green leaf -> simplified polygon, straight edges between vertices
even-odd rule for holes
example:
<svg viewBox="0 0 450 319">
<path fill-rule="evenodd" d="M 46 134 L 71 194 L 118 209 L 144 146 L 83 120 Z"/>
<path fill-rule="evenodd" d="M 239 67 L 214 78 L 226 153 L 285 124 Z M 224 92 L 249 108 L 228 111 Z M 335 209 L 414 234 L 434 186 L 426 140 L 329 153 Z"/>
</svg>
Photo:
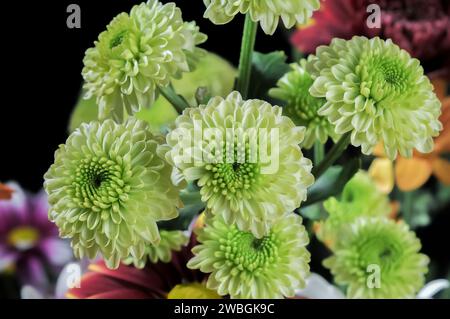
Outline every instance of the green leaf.
<svg viewBox="0 0 450 319">
<path fill-rule="evenodd" d="M 319 203 L 313 204 L 306 207 L 301 207 L 299 210 L 300 215 L 306 218 L 314 221 L 323 220 L 327 218 L 328 214 L 324 208 L 322 203 L 321 202 Z"/>
<path fill-rule="evenodd" d="M 342 191 L 347 182 L 357 173 L 361 166 L 361 159 L 358 157 L 349 160 L 345 166 L 332 166 L 309 188 L 307 201 L 302 205 L 302 209 L 303 208 L 316 203 L 327 199 L 332 196 L 338 196 Z"/>
<path fill-rule="evenodd" d="M 180 192 L 180 196 L 184 206 L 183 208 L 179 209 L 179 216 L 174 219 L 169 221 L 159 222 L 158 224 L 162 229 L 171 230 L 186 230 L 196 215 L 200 213 L 205 207 L 205 203 L 201 201 L 201 197 L 199 189 L 195 184 L 189 183 L 187 187 Z"/>
<path fill-rule="evenodd" d="M 290 65 L 286 63 L 287 57 L 283 51 L 276 51 L 271 53 L 265 54 L 254 51 L 252 63 L 252 72 L 251 76 L 249 94 L 248 93 L 249 98 L 263 98 L 269 100 L 268 93 L 269 89 L 275 87 L 278 80 L 290 70 Z"/>
</svg>

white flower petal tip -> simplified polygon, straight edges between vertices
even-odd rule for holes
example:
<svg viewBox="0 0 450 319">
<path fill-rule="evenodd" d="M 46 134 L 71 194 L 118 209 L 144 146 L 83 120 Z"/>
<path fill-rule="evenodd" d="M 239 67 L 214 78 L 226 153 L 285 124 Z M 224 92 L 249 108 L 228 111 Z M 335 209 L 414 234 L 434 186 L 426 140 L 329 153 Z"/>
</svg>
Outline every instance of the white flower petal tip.
<svg viewBox="0 0 450 319">
<path fill-rule="evenodd" d="M 318 274 L 312 272 L 306 280 L 306 285 L 304 289 L 300 289 L 296 291 L 296 296 L 299 297 L 311 299 L 345 299 L 345 295 L 336 287 L 328 282 L 328 281 Z"/>
<path fill-rule="evenodd" d="M 450 282 L 446 279 L 438 279 L 430 282 L 425 285 L 419 292 L 417 296 L 417 299 L 430 299 L 438 293 L 443 290 L 450 288 Z"/>
</svg>

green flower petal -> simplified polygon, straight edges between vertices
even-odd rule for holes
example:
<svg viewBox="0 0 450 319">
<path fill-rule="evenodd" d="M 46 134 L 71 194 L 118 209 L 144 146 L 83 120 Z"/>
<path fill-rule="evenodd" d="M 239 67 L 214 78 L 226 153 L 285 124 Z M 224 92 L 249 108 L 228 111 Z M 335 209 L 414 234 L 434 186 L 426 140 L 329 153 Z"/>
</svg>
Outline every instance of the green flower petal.
<svg viewBox="0 0 450 319">
<path fill-rule="evenodd" d="M 427 266 L 429 262 L 428 257 L 420 253 L 421 243 L 404 222 L 399 223 L 385 218 L 371 218 L 363 217 L 354 222 L 349 231 L 338 243 L 333 256 L 323 261 L 324 266 L 330 269 L 337 283 L 347 286 L 347 296 L 351 298 L 413 298 L 418 291 L 424 284 L 424 276 L 428 271 Z M 376 273 L 372 270 L 373 264 L 379 268 L 379 286 L 373 285 L 372 277 Z"/>
<path fill-rule="evenodd" d="M 320 0 L 254 0 L 203 0 L 207 9 L 203 17 L 210 19 L 214 24 L 225 24 L 231 21 L 236 14 L 240 13 L 244 14 L 249 13 L 253 21 L 260 23 L 262 28 L 266 34 L 273 34 L 277 27 L 281 18 L 286 28 L 291 28 L 297 23 L 305 23 L 311 17 L 313 12 L 319 9 L 320 5 Z"/>
<path fill-rule="evenodd" d="M 262 238 L 256 238 L 252 233 L 241 231 L 234 225 L 227 224 L 221 217 L 215 217 L 206 221 L 206 226 L 198 230 L 198 239 L 201 244 L 193 248 L 194 257 L 188 263 L 189 268 L 198 269 L 206 273 L 211 273 L 207 282 L 207 287 L 216 290 L 222 296 L 229 295 L 233 298 L 281 298 L 294 296 L 295 290 L 304 287 L 304 281 L 309 273 L 310 254 L 305 248 L 309 241 L 307 233 L 304 227 L 300 216 L 290 213 L 273 224 L 268 234 Z"/>
<path fill-rule="evenodd" d="M 133 7 L 130 14 L 122 13 L 115 17 L 107 27 L 107 30 L 100 34 L 99 38 L 94 47 L 87 50 L 84 60 L 84 68 L 82 73 L 85 81 L 86 98 L 96 97 L 99 108 L 99 117 L 102 119 L 110 117 L 120 121 L 124 118 L 124 113 L 131 115 L 145 107 L 149 107 L 156 99 L 158 95 L 158 87 L 165 87 L 169 85 L 171 78 L 180 78 L 183 72 L 188 72 L 192 71 L 198 58 L 205 53 L 196 46 L 206 41 L 206 36 L 200 32 L 194 22 L 188 23 L 183 21 L 181 11 L 174 3 L 163 4 L 156 0 L 149 1 Z"/>
<path fill-rule="evenodd" d="M 187 109 L 176 119 L 176 129 L 168 134 L 167 141 L 171 149 L 167 154 L 168 160 L 179 169 L 187 180 L 192 181 L 198 180 L 198 184 L 201 188 L 202 200 L 207 203 L 208 213 L 214 215 L 221 215 L 230 224 L 235 223 L 242 231 L 251 231 L 255 236 L 260 237 L 265 235 L 274 221 L 286 213 L 295 209 L 306 199 L 306 189 L 313 183 L 314 178 L 310 172 L 312 165 L 309 159 L 304 158 L 299 145 L 303 138 L 304 127 L 297 127 L 288 117 L 282 116 L 280 107 L 271 105 L 266 102 L 258 100 L 244 101 L 238 92 L 233 92 L 225 99 L 218 97 L 211 99 L 208 105 Z M 206 135 L 209 129 L 215 129 L 222 134 L 223 151 L 217 151 L 214 158 L 209 158 L 208 148 L 216 143 L 215 137 Z M 263 130 L 268 133 L 268 145 L 260 145 L 259 133 Z M 273 157 L 263 159 L 258 154 L 272 149 Z M 180 154 L 191 154 L 187 161 L 180 160 Z M 271 140 L 271 134 L 278 132 L 278 139 Z M 249 154 L 252 149 L 258 155 L 252 158 Z M 242 154 L 242 158 L 238 158 L 238 153 Z M 231 135 L 232 139 L 224 138 Z"/>
<path fill-rule="evenodd" d="M 433 137 L 437 136 L 443 125 L 438 121 L 441 105 L 433 91 L 433 87 L 423 70 L 418 60 L 411 58 L 407 52 L 401 49 L 390 40 L 382 40 L 378 37 L 370 39 L 363 37 L 355 37 L 350 40 L 334 39 L 329 46 L 322 46 L 317 49 L 316 54 L 308 59 L 306 68 L 315 80 L 310 90 L 313 96 L 328 100 L 319 111 L 320 115 L 326 116 L 334 126 L 337 134 L 351 133 L 351 143 L 355 146 L 361 146 L 364 154 L 371 154 L 376 144 L 382 140 L 387 156 L 391 159 L 395 159 L 398 151 L 403 157 L 410 157 L 414 148 L 423 153 L 429 153 L 433 148 Z"/>
<path fill-rule="evenodd" d="M 360 171 L 346 184 L 340 197 L 338 198 L 332 197 L 326 200 L 323 204 L 329 215 L 327 219 L 318 223 L 318 231 L 316 235 L 321 241 L 326 243 L 328 247 L 332 249 L 338 240 L 348 229 L 353 222 L 360 217 L 388 217 L 391 211 L 391 209 L 388 196 L 380 192 L 374 182 L 366 172 Z"/>
<path fill-rule="evenodd" d="M 160 261 L 166 263 L 170 262 L 174 251 L 180 251 L 182 247 L 186 245 L 189 241 L 189 237 L 182 231 L 174 231 L 160 230 L 160 243 L 153 245 L 147 245 L 145 253 L 148 257 L 149 261 L 154 264 Z M 127 264 L 134 264 L 134 266 L 141 269 L 145 267 L 146 263 L 146 259 L 138 259 L 131 257 L 124 262 Z"/>
<path fill-rule="evenodd" d="M 174 219 L 178 214 L 177 207 L 180 202 L 178 192 L 183 185 L 174 185 L 171 179 L 172 168 L 164 159 L 165 148 L 160 145 L 162 139 L 151 134 L 145 122 L 130 118 L 123 124 L 117 124 L 111 120 L 84 124 L 70 135 L 66 142 L 55 154 L 55 162 L 44 176 L 45 180 L 44 187 L 49 196 L 50 210 L 48 218 L 58 226 L 61 237 L 72 238 L 72 245 L 75 255 L 79 258 L 86 256 L 93 259 L 98 252 L 102 253 L 109 268 L 116 268 L 121 260 L 131 255 L 136 259 L 143 259 L 146 247 L 149 243 L 158 244 L 160 237 L 156 221 Z"/>
<path fill-rule="evenodd" d="M 314 81 L 304 68 L 306 60 L 302 59 L 299 64 L 295 63 L 291 65 L 292 71 L 289 72 L 278 81 L 277 88 L 271 89 L 269 93 L 273 97 L 286 102 L 283 113 L 292 119 L 296 125 L 302 126 L 306 126 L 305 138 L 301 146 L 310 149 L 316 141 L 325 144 L 329 136 L 335 141 L 341 136 L 335 133 L 333 125 L 328 122 L 327 118 L 318 114 L 318 110 L 325 104 L 326 99 L 313 97 L 309 92 L 309 90 Z"/>
</svg>

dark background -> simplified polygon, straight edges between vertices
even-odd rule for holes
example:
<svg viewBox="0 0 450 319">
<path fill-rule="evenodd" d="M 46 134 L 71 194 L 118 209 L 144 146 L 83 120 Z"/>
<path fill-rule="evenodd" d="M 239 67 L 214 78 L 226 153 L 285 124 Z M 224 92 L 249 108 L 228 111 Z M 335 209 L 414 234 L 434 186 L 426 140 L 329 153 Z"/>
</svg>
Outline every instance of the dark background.
<svg viewBox="0 0 450 319">
<path fill-rule="evenodd" d="M 35 192 L 42 187 L 43 175 L 53 161 L 53 154 L 59 144 L 63 143 L 67 137 L 67 125 L 71 111 L 77 100 L 82 81 L 81 72 L 84 53 L 114 16 L 123 11 L 129 11 L 133 5 L 143 0 L 64 0 L 48 1 L 17 1 L 1 5 L 2 21 L 1 46 L 2 56 L 2 98 L 0 118 L 0 181 L 16 180 L 26 189 Z M 195 19 L 204 33 L 208 34 L 209 38 L 204 48 L 219 53 L 237 66 L 243 22 L 243 17 L 239 16 L 231 23 L 224 26 L 216 26 L 202 18 L 204 7 L 202 0 L 174 0 L 182 10 L 184 19 L 188 21 Z M 438 266 L 436 275 L 443 276 L 447 273 L 449 265 L 449 244 L 450 214 L 447 209 L 440 213 L 429 227 L 417 231 L 422 241 L 425 251 Z M 278 30 L 275 36 L 270 37 L 259 32 L 256 47 L 257 51 L 268 52 L 275 50 L 284 50 L 288 55 L 291 51 L 285 32 Z M 68 29 L 66 25 L 67 16 L 66 9 L 71 2 L 81 6 L 81 29 Z M 316 271 L 320 268 L 319 260 L 313 260 L 312 267 Z"/>
</svg>

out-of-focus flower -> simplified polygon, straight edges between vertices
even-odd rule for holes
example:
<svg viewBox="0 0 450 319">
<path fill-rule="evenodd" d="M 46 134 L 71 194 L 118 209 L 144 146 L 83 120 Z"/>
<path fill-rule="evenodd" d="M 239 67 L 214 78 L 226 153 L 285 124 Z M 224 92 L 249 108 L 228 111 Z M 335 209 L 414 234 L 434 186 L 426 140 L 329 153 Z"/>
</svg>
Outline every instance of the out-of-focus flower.
<svg viewBox="0 0 450 319">
<path fill-rule="evenodd" d="M 315 222 L 314 227 L 317 237 L 332 250 L 338 242 L 345 234 L 352 223 L 359 218 L 364 216 L 369 217 L 385 217 L 389 216 L 392 210 L 389 202 L 389 198 L 379 190 L 374 182 L 366 172 L 360 171 L 346 184 L 339 198 L 332 197 L 328 199 L 323 203 L 324 207 L 328 213 L 328 217 L 325 221 Z"/>
<path fill-rule="evenodd" d="M 322 2 L 321 9 L 314 13 L 312 23 L 304 27 L 300 26 L 298 31 L 292 36 L 292 43 L 301 51 L 307 53 L 313 53 L 318 46 L 329 44 L 333 38 L 351 39 L 355 35 L 371 37 L 378 36 L 384 39 L 391 39 L 402 48 L 406 50 L 414 57 L 420 59 L 426 70 L 431 71 L 437 76 L 444 76 L 450 78 L 450 2 L 439 0 L 327 0 Z M 380 19 L 380 28 L 370 28 L 367 22 L 368 14 L 367 9 L 370 4 L 379 4 L 381 10 Z"/>
<path fill-rule="evenodd" d="M 310 90 L 313 96 L 326 98 L 327 102 L 318 112 L 323 115 L 335 126 L 335 130 L 337 134 L 351 133 L 351 143 L 355 146 L 361 146 L 362 152 L 367 155 L 371 154 L 378 142 L 383 141 L 384 149 L 389 159 L 395 159 L 398 152 L 405 157 L 411 157 L 414 148 L 424 153 L 433 151 L 433 137 L 437 136 L 443 125 L 438 120 L 441 111 L 441 103 L 433 92 L 433 87 L 428 79 L 423 73 L 423 69 L 417 59 L 412 59 L 408 53 L 401 49 L 390 40 L 385 41 L 377 38 L 354 37 L 350 40 L 334 39 L 329 46 L 318 47 L 316 55 L 310 56 L 305 68 L 315 80 Z"/>
<path fill-rule="evenodd" d="M 209 214 L 222 216 L 228 224 L 236 224 L 242 231 L 250 231 L 256 236 L 260 238 L 267 234 L 272 222 L 286 213 L 299 207 L 301 202 L 306 199 L 306 188 L 313 183 L 314 178 L 310 172 L 313 163 L 304 157 L 299 146 L 304 136 L 304 127 L 297 127 L 288 117 L 282 116 L 282 109 L 260 100 L 250 100 L 244 101 L 238 92 L 233 92 L 225 99 L 216 96 L 206 105 L 187 109 L 176 119 L 176 128 L 167 135 L 167 142 L 172 149 L 167 153 L 168 160 L 179 169 L 188 181 L 197 181 L 201 189 L 202 200 L 207 203 Z"/>
<path fill-rule="evenodd" d="M 202 298 L 206 299 L 219 297 L 213 290 L 207 289 L 204 283 L 205 275 L 198 271 L 189 270 L 186 266 L 187 262 L 192 256 L 191 250 L 196 241 L 192 237 L 190 244 L 178 252 L 174 252 L 170 262 L 168 263 L 159 262 L 155 264 L 149 262 L 144 269 L 138 269 L 131 266 L 121 265 L 117 270 L 111 270 L 106 267 L 102 261 L 96 263 L 89 266 L 89 271 L 83 276 L 80 284 L 80 288 L 73 288 L 67 293 L 68 298 L 95 299 L 157 299 L 166 298 L 181 299 Z"/>
<path fill-rule="evenodd" d="M 304 286 L 304 281 L 309 272 L 310 255 L 306 248 L 309 241 L 308 235 L 304 227 L 300 216 L 291 213 L 273 223 L 269 233 L 261 238 L 257 238 L 250 232 L 240 231 L 235 225 L 227 223 L 219 216 L 206 220 L 206 227 L 197 230 L 198 240 L 201 244 L 193 248 L 194 257 L 188 263 L 188 268 L 199 269 L 205 273 L 211 273 L 207 282 L 207 287 L 216 290 L 221 296 L 228 295 L 232 298 L 281 298 L 294 296 L 295 290 Z"/>
<path fill-rule="evenodd" d="M 378 158 L 374 159 L 371 165 L 370 170 L 371 175 L 376 177 L 382 187 L 387 187 L 387 185 L 393 185 L 394 181 L 394 171 L 395 173 L 395 182 L 399 189 L 403 191 L 411 191 L 421 187 L 425 184 L 432 174 L 441 182 L 446 185 L 450 185 L 450 162 L 443 155 L 450 153 L 450 97 L 446 96 L 447 82 L 442 80 L 433 80 L 436 93 L 442 103 L 442 113 L 439 119 L 443 125 L 443 130 L 439 136 L 434 139 L 434 148 L 431 153 L 425 154 L 415 151 L 412 158 L 405 158 L 400 155 L 394 163 L 385 158 L 385 154 L 381 145 L 379 145 L 375 148 L 374 153 Z"/>
<path fill-rule="evenodd" d="M 207 36 L 200 32 L 194 22 L 188 23 L 183 21 L 181 10 L 173 3 L 163 4 L 156 0 L 149 1 L 133 7 L 130 14 L 122 13 L 115 17 L 107 27 L 107 30 L 100 34 L 99 38 L 94 47 L 87 50 L 84 60 L 84 68 L 82 73 L 85 81 L 86 98 L 96 96 L 99 107 L 99 115 L 101 119 L 111 116 L 117 120 L 122 120 L 124 113 L 133 114 L 144 107 L 149 107 L 154 102 L 158 95 L 158 88 L 168 86 L 172 78 L 180 78 L 183 72 L 189 72 L 194 68 L 195 62 L 204 52 L 196 46 L 206 41 Z"/>
<path fill-rule="evenodd" d="M 10 200 L 12 197 L 13 193 L 13 189 L 12 189 L 6 185 L 2 183 L 0 183 L 0 200 Z"/>
<path fill-rule="evenodd" d="M 42 291 L 31 285 L 25 285 L 21 287 L 20 295 L 22 299 L 66 299 L 66 294 L 70 288 L 75 287 L 79 287 L 82 273 L 87 270 L 88 262 L 87 258 L 81 261 L 77 262 L 72 262 L 65 265 L 59 274 L 55 285 L 51 285 L 50 289 L 46 291 Z"/>
<path fill-rule="evenodd" d="M 306 280 L 306 285 L 304 289 L 301 289 L 296 292 L 296 297 L 300 298 L 317 299 L 344 299 L 345 295 L 341 291 L 340 289 L 330 283 L 320 275 L 312 272 Z M 416 298 L 421 299 L 429 299 L 431 298 L 441 291 L 449 287 L 450 287 L 449 281 L 445 279 L 437 279 L 427 283 L 417 294 Z"/>
<path fill-rule="evenodd" d="M 260 23 L 263 30 L 266 34 L 272 35 L 275 31 L 279 23 L 280 17 L 287 29 L 291 28 L 297 23 L 304 23 L 311 17 L 313 12 L 319 9 L 320 5 L 320 0 L 266 0 L 262 1 L 246 0 L 203 0 L 207 8 L 203 17 L 210 19 L 214 24 L 225 24 L 229 22 L 239 13 L 245 14 L 249 13 L 252 20 Z"/>
<path fill-rule="evenodd" d="M 12 270 L 16 272 L 21 283 L 35 286 L 38 290 L 46 290 L 49 283 L 49 272 L 56 272 L 73 257 L 68 243 L 58 237 L 58 230 L 47 218 L 48 208 L 47 197 L 43 191 L 35 196 L 31 196 L 23 191 L 16 183 L 9 183 L 5 186 L 14 191 L 11 200 L 0 201 L 0 272 L 7 270 Z"/>
<path fill-rule="evenodd" d="M 425 255 L 420 253 L 421 245 L 420 241 L 404 222 L 397 222 L 384 218 L 366 218 L 362 217 L 353 223 L 346 234 L 338 241 L 333 255 L 323 261 L 324 266 L 330 269 L 336 282 L 341 285 L 347 286 L 347 297 L 352 298 L 413 298 L 424 285 L 424 276 L 428 271 L 429 258 Z"/>
<path fill-rule="evenodd" d="M 171 259 L 173 251 L 179 251 L 188 243 L 189 237 L 184 233 L 186 232 L 176 230 L 172 231 L 165 230 L 161 229 L 160 232 L 160 242 L 155 245 L 147 245 L 145 255 L 147 255 L 150 262 L 155 263 L 159 261 L 167 263 Z M 142 259 L 134 260 L 131 258 L 125 261 L 125 264 L 129 264 L 134 263 L 134 266 L 138 268 L 144 268 L 147 262 L 146 258 Z"/>
<path fill-rule="evenodd" d="M 277 88 L 271 89 L 269 93 L 273 97 L 283 101 L 287 104 L 283 108 L 283 114 L 291 118 L 294 122 L 297 125 L 306 127 L 305 137 L 302 146 L 309 149 L 318 141 L 324 145 L 330 136 L 335 142 L 339 136 L 335 133 L 333 125 L 329 123 L 326 117 L 320 116 L 317 112 L 326 102 L 326 98 L 317 98 L 310 95 L 309 90 L 314 81 L 304 68 L 307 60 L 302 59 L 299 64 L 295 63 L 291 65 L 292 70 L 282 77 L 277 84 Z"/>
<path fill-rule="evenodd" d="M 161 146 L 162 138 L 151 134 L 146 123 L 130 117 L 124 124 L 118 124 L 111 120 L 84 124 L 70 135 L 65 145 L 61 145 L 55 156 L 55 161 L 46 174 L 44 186 L 48 194 L 51 207 L 49 218 L 56 223 L 63 238 L 72 238 L 72 247 L 76 256 L 94 258 L 100 250 L 109 267 L 117 268 L 121 260 L 130 256 L 136 261 L 144 258 L 146 245 L 158 243 L 160 239 L 157 221 L 174 219 L 178 215 L 177 206 L 182 205 L 178 195 L 182 185 L 172 179 L 172 168 L 164 159 L 165 147 Z"/>
</svg>

